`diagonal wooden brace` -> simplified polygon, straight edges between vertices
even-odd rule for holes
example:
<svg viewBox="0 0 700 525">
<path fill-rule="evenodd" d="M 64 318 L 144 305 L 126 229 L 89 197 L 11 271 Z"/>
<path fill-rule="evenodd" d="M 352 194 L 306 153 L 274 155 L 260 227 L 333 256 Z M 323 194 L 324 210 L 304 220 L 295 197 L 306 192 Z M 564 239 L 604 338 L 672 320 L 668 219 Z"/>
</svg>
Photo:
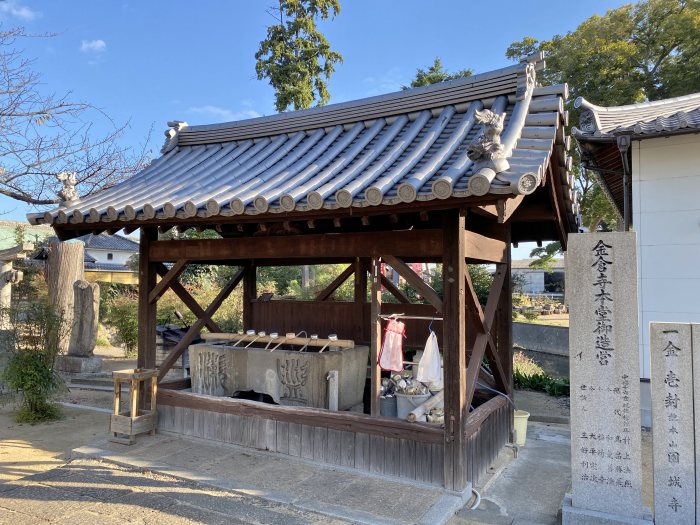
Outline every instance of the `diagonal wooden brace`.
<svg viewBox="0 0 700 525">
<path fill-rule="evenodd" d="M 206 313 L 206 312 L 198 303 L 181 283 L 176 280 L 172 280 L 170 284 L 170 288 L 183 302 L 198 319 L 202 319 L 205 326 L 213 332 L 220 332 L 222 331 L 218 325 Z M 156 272 L 164 278 L 167 274 L 168 270 L 163 263 L 157 263 Z"/>
<path fill-rule="evenodd" d="M 390 255 L 386 255 L 381 258 L 388 264 L 416 290 L 423 297 L 439 312 L 443 312 L 443 303 L 442 299 L 433 288 L 429 285 L 408 266 L 398 258 Z"/>
<path fill-rule="evenodd" d="M 381 283 L 399 302 L 403 304 L 407 304 L 411 302 L 409 298 L 405 295 L 403 291 L 397 287 L 394 283 L 383 274 L 380 274 Z"/>
<path fill-rule="evenodd" d="M 496 386 L 505 392 L 509 383 L 496 352 L 496 346 L 491 335 L 491 329 L 498 304 L 499 296 L 507 275 L 506 266 L 498 264 L 485 310 L 481 308 L 468 272 L 466 276 L 466 282 L 469 292 L 467 296 L 467 303 L 475 319 L 480 325 L 469 360 L 467 371 L 467 404 L 471 405 L 482 360 L 487 349 L 489 350 L 489 360 L 493 363 Z"/>
<path fill-rule="evenodd" d="M 149 304 L 155 303 L 171 286 L 185 270 L 188 263 L 186 260 L 178 260 L 167 272 L 150 292 L 148 298 Z"/>
<path fill-rule="evenodd" d="M 204 318 L 199 318 L 188 330 L 178 344 L 173 348 L 160 365 L 158 376 L 159 381 L 166 375 L 175 362 L 196 337 L 205 324 Z M 226 300 L 243 278 L 244 272 L 244 268 L 240 268 L 230 281 L 223 288 L 209 306 L 204 313 L 208 320 L 214 315 L 224 301 Z"/>
<path fill-rule="evenodd" d="M 324 301 L 328 299 L 349 277 L 355 273 L 355 269 L 354 264 L 351 264 L 332 281 L 327 287 L 317 294 L 315 301 Z"/>
</svg>

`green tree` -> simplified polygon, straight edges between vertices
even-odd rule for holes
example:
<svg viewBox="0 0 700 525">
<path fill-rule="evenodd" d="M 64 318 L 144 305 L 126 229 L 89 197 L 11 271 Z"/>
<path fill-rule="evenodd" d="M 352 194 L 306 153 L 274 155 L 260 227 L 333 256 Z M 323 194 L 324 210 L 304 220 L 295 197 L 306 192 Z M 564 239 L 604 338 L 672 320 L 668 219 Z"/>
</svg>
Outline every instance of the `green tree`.
<svg viewBox="0 0 700 525">
<path fill-rule="evenodd" d="M 562 254 L 562 249 L 560 241 L 548 243 L 546 246 L 534 248 L 531 252 L 529 257 L 536 258 L 529 264 L 530 268 L 538 269 L 542 269 L 548 272 L 552 272 L 552 265 L 556 256 Z"/>
<path fill-rule="evenodd" d="M 343 63 L 341 54 L 332 50 L 325 36 L 317 29 L 316 18 L 323 20 L 334 17 L 340 13 L 340 0 L 279 0 L 279 5 L 267 11 L 279 22 L 268 27 L 266 40 L 261 41 L 256 56 L 256 72 L 259 80 L 267 78 L 275 91 L 275 104 L 277 111 L 285 111 L 291 106 L 296 110 L 309 108 L 316 101 L 318 105 L 325 105 L 330 97 L 326 83 L 335 69 L 334 64 Z"/>
<path fill-rule="evenodd" d="M 547 53 L 547 69 L 539 75 L 544 85 L 568 82 L 572 92 L 571 103 L 579 94 L 594 103 L 605 106 L 623 105 L 648 100 L 656 100 L 700 91 L 700 2 L 696 0 L 644 0 L 636 4 L 628 4 L 609 11 L 604 16 L 594 15 L 567 34 L 553 36 L 551 40 L 540 41 L 529 36 L 511 44 L 505 54 L 514 61 L 539 50 Z M 576 168 L 575 173 L 582 196 L 581 206 L 585 225 L 591 230 L 613 225 L 616 217 L 613 207 L 590 174 Z M 570 107 L 572 125 L 578 122 L 578 112 Z"/>
<path fill-rule="evenodd" d="M 451 73 L 442 67 L 441 61 L 440 57 L 436 57 L 432 65 L 425 69 L 419 68 L 416 71 L 416 76 L 411 82 L 409 86 L 402 86 L 402 89 L 406 89 L 424 86 L 471 76 L 474 72 L 469 69 L 463 69 Z"/>
</svg>

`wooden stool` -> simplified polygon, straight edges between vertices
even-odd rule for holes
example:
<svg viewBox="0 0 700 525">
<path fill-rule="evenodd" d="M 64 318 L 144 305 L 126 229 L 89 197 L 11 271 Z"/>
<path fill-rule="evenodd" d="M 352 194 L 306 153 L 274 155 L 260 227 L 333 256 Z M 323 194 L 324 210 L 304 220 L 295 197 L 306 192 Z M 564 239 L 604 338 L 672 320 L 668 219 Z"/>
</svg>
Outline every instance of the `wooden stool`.
<svg viewBox="0 0 700 525">
<path fill-rule="evenodd" d="M 155 435 L 157 418 L 156 404 L 157 386 L 157 369 L 127 369 L 113 372 L 114 386 L 114 412 L 111 417 L 110 430 L 113 434 L 109 441 L 130 445 L 135 442 L 135 435 L 146 432 Z M 141 383 L 145 383 L 150 378 L 150 410 L 139 410 L 138 405 L 138 397 Z M 121 381 L 130 382 L 131 405 L 129 410 L 121 412 Z"/>
</svg>

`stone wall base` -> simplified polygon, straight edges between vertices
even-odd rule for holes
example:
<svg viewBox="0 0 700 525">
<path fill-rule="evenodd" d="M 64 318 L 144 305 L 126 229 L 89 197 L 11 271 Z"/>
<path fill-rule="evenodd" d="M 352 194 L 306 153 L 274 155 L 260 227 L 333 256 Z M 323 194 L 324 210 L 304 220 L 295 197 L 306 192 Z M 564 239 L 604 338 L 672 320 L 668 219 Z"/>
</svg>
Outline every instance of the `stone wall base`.
<svg viewBox="0 0 700 525">
<path fill-rule="evenodd" d="M 73 373 L 96 373 L 101 371 L 102 358 L 91 356 L 58 355 L 56 359 L 56 369 L 62 372 Z"/>
<path fill-rule="evenodd" d="M 645 508 L 643 518 L 637 518 L 617 515 L 574 507 L 572 505 L 571 495 L 566 493 L 562 506 L 562 525 L 653 525 L 654 522 L 650 511 Z"/>
</svg>

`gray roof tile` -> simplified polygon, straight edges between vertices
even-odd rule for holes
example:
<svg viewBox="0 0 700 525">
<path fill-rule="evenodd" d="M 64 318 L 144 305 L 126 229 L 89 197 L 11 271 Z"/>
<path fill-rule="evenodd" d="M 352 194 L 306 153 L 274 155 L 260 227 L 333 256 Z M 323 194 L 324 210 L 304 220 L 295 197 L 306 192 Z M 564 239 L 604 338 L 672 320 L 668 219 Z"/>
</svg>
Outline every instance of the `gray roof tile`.
<svg viewBox="0 0 700 525">
<path fill-rule="evenodd" d="M 565 117 L 562 101 L 566 87 L 535 88 L 535 67 L 531 64 L 519 64 L 501 70 L 449 82 L 356 101 L 237 122 L 193 127 L 180 122 L 170 123 L 163 155 L 142 171 L 122 183 L 98 193 L 66 203 L 50 212 L 29 215 L 30 223 L 134 222 L 140 219 L 161 219 L 287 213 L 321 209 L 354 208 L 485 194 L 529 194 L 542 184 L 546 167 L 556 149 L 558 165 L 567 165 L 562 128 Z M 506 116 L 502 139 L 511 168 L 478 185 L 472 179 L 473 162 L 467 158 L 467 146 L 482 129 L 473 116 L 476 110 L 486 107 Z M 569 216 L 574 218 L 578 205 L 565 186 Z M 561 180 L 566 187 L 569 179 L 564 175 Z"/>
</svg>

